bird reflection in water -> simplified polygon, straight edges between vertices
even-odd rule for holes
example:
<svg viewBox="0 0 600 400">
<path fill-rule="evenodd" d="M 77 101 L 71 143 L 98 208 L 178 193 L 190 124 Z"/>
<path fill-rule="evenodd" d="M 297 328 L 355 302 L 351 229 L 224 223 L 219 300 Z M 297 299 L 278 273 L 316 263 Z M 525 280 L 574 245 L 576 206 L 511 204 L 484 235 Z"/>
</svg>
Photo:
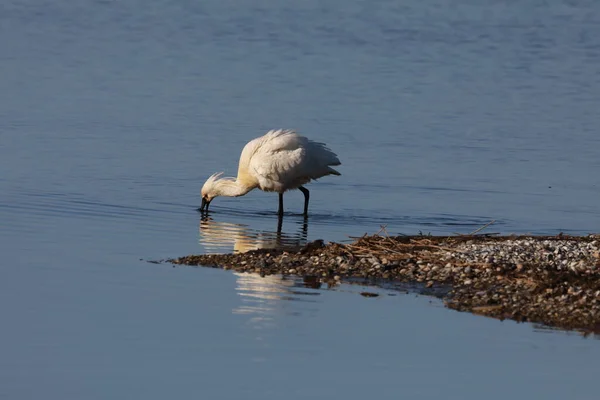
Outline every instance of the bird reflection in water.
<svg viewBox="0 0 600 400">
<path fill-rule="evenodd" d="M 285 277 L 274 275 L 262 277 L 258 274 L 233 272 L 236 276 L 236 291 L 241 299 L 240 304 L 232 310 L 233 314 L 249 315 L 249 322 L 255 329 L 264 329 L 274 326 L 278 317 L 284 315 L 301 316 L 307 313 L 312 314 L 316 313 L 317 307 L 310 305 L 316 301 L 315 296 L 319 295 L 319 291 L 306 290 L 307 287 L 316 289 L 321 286 L 319 281 L 311 278 Z"/>
<path fill-rule="evenodd" d="M 216 221 L 205 214 L 200 220 L 199 233 L 199 242 L 204 248 L 207 253 L 222 253 L 231 251 L 241 253 L 258 249 L 278 249 L 286 247 L 293 248 L 305 245 L 307 242 L 308 220 L 304 217 L 299 229 L 295 234 L 289 234 L 282 231 L 282 218 L 278 219 L 277 227 L 276 231 L 262 231 L 254 230 L 244 224 Z"/>
<path fill-rule="evenodd" d="M 309 289 L 319 289 L 322 285 L 317 277 L 297 277 L 270 275 L 262 277 L 255 273 L 247 273 L 233 272 L 236 277 L 236 291 L 241 298 L 241 304 L 231 311 L 235 314 L 250 315 L 250 324 L 258 329 L 271 327 L 277 315 L 299 315 L 303 312 L 315 312 L 315 307 L 307 307 L 308 303 L 314 302 L 314 296 L 319 296 L 319 291 Z M 305 218 L 297 234 L 288 234 L 281 231 L 281 218 L 275 231 L 256 231 L 243 224 L 216 221 L 205 215 L 200 221 L 199 236 L 199 241 L 207 253 L 221 253 L 233 250 L 240 253 L 258 249 L 297 247 L 303 246 L 307 241 L 307 222 Z M 299 302 L 304 305 L 299 307 Z"/>
</svg>

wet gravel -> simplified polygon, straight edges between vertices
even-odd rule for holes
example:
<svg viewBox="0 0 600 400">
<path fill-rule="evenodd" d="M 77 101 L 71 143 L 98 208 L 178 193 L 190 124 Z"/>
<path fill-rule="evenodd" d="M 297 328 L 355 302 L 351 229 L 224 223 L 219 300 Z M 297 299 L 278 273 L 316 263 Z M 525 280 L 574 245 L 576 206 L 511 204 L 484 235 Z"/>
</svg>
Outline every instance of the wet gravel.
<svg viewBox="0 0 600 400">
<path fill-rule="evenodd" d="M 419 285 L 423 290 L 441 297 L 449 308 L 485 315 L 496 318 L 541 323 L 549 326 L 595 333 L 600 332 L 600 236 L 553 236 L 549 237 L 529 236 L 452 236 L 448 237 L 406 236 L 393 237 L 376 235 L 363 237 L 350 244 L 312 242 L 301 248 L 258 250 L 235 254 L 192 255 L 166 261 L 178 265 L 198 265 L 266 275 L 279 274 L 318 278 L 321 282 L 333 285 L 362 278 L 362 283 L 387 281 L 406 282 Z M 436 291 L 436 287 L 449 289 Z"/>
</svg>

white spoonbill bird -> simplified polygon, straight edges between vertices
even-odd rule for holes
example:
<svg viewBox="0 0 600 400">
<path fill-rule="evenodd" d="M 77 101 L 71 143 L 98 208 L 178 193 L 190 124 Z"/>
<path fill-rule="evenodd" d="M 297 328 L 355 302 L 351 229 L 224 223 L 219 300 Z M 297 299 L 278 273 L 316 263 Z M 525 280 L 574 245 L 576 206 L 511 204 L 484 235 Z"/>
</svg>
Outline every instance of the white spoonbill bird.
<svg viewBox="0 0 600 400">
<path fill-rule="evenodd" d="M 241 196 L 256 188 L 269 192 L 279 192 L 279 205 L 278 214 L 283 216 L 283 192 L 292 189 L 298 189 L 303 192 L 305 198 L 304 207 L 304 216 L 308 213 L 309 191 L 302 185 L 327 175 L 341 175 L 338 171 L 330 167 L 341 164 L 336 154 L 331 151 L 324 143 L 314 142 L 292 130 L 279 130 L 268 131 L 264 136 L 256 138 L 245 145 L 240 156 L 237 178 L 231 178 L 221 177 L 223 173 L 215 173 L 208 178 L 201 190 L 202 202 L 200 212 L 208 211 L 209 204 L 216 196 Z"/>
</svg>

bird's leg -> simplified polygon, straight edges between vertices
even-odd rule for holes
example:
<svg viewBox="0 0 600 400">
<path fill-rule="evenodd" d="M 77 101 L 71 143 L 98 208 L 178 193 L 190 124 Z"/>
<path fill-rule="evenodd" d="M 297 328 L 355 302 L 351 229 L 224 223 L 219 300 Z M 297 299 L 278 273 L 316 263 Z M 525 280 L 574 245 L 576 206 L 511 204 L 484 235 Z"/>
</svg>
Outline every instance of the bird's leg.
<svg viewBox="0 0 600 400">
<path fill-rule="evenodd" d="M 298 189 L 303 193 L 305 198 L 304 209 L 304 215 L 307 216 L 308 214 L 308 206 L 309 202 L 310 194 L 309 190 L 303 187 L 304 186 L 299 186 Z"/>
<path fill-rule="evenodd" d="M 281 236 L 283 220 L 283 216 L 281 215 L 278 216 L 277 231 L 277 244 L 279 245 L 281 240 Z"/>
<path fill-rule="evenodd" d="M 283 215 L 283 193 L 279 193 L 279 206 L 278 213 L 279 217 L 282 217 Z"/>
<path fill-rule="evenodd" d="M 301 232 L 302 231 L 301 237 L 305 239 L 307 238 L 308 222 L 308 216 L 306 215 L 304 215 L 302 228 Z"/>
</svg>

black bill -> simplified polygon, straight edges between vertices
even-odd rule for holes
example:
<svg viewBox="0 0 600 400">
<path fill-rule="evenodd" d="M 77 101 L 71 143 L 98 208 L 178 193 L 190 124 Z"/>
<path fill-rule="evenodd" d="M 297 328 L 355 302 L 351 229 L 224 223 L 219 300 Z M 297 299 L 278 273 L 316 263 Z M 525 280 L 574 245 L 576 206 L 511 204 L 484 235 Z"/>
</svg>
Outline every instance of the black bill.
<svg viewBox="0 0 600 400">
<path fill-rule="evenodd" d="M 210 203 L 210 201 L 208 201 L 204 198 L 202 198 L 201 208 L 200 206 L 199 211 L 204 212 L 204 211 L 208 211 L 208 207 Z"/>
</svg>

